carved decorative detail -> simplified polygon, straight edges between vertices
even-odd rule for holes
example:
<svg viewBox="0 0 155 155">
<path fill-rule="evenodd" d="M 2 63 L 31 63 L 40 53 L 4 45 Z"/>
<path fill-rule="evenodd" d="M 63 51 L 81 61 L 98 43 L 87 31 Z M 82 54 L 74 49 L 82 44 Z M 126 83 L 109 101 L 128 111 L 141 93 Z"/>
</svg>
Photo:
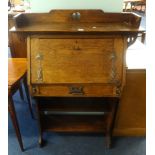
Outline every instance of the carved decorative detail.
<svg viewBox="0 0 155 155">
<path fill-rule="evenodd" d="M 121 85 L 121 81 L 117 80 L 116 81 L 115 85 L 116 83 L 116 95 L 119 96 L 121 95 L 122 88 Z"/>
<path fill-rule="evenodd" d="M 116 95 L 119 96 L 121 95 L 121 89 L 122 88 L 118 87 L 116 89 Z"/>
<path fill-rule="evenodd" d="M 39 90 L 37 86 L 32 86 L 32 93 L 35 94 L 39 93 Z"/>
<path fill-rule="evenodd" d="M 122 81 L 118 80 L 117 75 L 117 70 L 115 64 L 116 66 L 116 59 L 117 59 L 115 51 L 113 51 L 113 52 L 110 56 L 110 58 L 112 62 L 110 63 L 112 63 L 111 66 L 112 64 L 111 70 L 109 83 L 114 84 L 116 87 L 116 95 L 119 96 L 121 95 L 121 82 Z"/>
<path fill-rule="evenodd" d="M 130 35 L 127 39 L 127 47 L 128 47 L 133 44 L 136 40 L 137 38 L 137 34 L 135 35 Z"/>
</svg>

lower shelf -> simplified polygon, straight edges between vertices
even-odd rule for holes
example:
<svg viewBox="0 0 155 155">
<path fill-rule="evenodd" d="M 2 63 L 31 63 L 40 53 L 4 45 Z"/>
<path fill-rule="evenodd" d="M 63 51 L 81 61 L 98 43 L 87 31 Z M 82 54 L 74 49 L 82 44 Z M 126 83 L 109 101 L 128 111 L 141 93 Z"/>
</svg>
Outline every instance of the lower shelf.
<svg viewBox="0 0 155 155">
<path fill-rule="evenodd" d="M 56 115 L 44 116 L 45 115 L 41 116 L 41 121 L 44 132 L 45 130 L 48 131 L 65 132 L 105 132 L 106 126 L 106 115 L 104 116 L 81 116 L 63 115 Z"/>
</svg>

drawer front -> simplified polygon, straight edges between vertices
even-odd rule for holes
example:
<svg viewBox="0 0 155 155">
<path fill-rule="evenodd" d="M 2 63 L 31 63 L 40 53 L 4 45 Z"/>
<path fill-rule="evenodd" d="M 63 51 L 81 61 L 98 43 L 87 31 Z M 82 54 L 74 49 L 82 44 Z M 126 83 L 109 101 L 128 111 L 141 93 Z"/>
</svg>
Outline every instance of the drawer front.
<svg viewBox="0 0 155 155">
<path fill-rule="evenodd" d="M 122 77 L 122 73 L 123 49 L 123 38 L 117 39 L 110 38 L 100 39 L 63 39 L 41 38 L 31 38 L 31 46 L 30 53 L 31 61 L 30 59 L 31 71 L 31 83 L 35 84 L 40 83 L 48 84 L 55 83 L 110 83 L 114 81 L 120 81 Z"/>
<path fill-rule="evenodd" d="M 76 85 L 78 84 L 67 85 L 63 84 L 65 85 L 33 85 L 31 88 L 31 94 L 34 96 L 49 96 L 58 97 L 62 96 L 67 97 L 101 97 L 105 96 L 109 97 L 118 96 L 120 95 L 117 91 L 116 87 L 111 85 L 95 84 L 97 85 L 91 84 L 82 84 Z"/>
</svg>

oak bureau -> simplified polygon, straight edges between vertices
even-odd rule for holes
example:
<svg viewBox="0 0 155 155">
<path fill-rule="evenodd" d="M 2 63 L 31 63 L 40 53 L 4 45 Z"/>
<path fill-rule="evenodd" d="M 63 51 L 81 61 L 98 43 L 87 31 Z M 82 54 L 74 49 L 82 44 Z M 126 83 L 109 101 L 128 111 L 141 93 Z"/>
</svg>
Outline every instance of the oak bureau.
<svg viewBox="0 0 155 155">
<path fill-rule="evenodd" d="M 114 123 L 118 105 L 126 79 L 126 64 L 125 59 L 127 47 L 131 45 L 137 39 L 137 34 L 144 32 L 139 28 L 141 17 L 131 13 L 105 13 L 101 10 L 53 10 L 49 13 L 41 13 L 21 14 L 15 17 L 15 26 L 11 31 L 15 33 L 22 33 L 27 40 L 28 76 L 28 83 L 31 94 L 37 101 L 39 127 L 40 132 L 39 142 L 41 146 L 43 142 L 43 132 L 48 130 L 57 131 L 74 132 L 72 131 L 83 132 L 92 132 L 97 131 L 104 132 L 106 136 L 106 145 L 109 149 L 111 145 L 111 140 Z M 60 102 L 62 97 L 64 99 L 65 103 Z M 89 100 L 90 104 L 84 104 Z"/>
</svg>

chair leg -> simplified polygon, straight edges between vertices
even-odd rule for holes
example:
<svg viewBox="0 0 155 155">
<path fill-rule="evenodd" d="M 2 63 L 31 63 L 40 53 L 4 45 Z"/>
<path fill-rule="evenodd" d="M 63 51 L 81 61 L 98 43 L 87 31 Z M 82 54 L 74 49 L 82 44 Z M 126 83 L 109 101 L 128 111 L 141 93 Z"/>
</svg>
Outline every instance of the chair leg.
<svg viewBox="0 0 155 155">
<path fill-rule="evenodd" d="M 32 104 L 29 92 L 27 84 L 27 82 L 26 75 L 23 80 L 25 91 L 27 97 L 29 109 L 31 114 L 31 116 L 34 120 L 34 117 L 32 109 Z"/>
<path fill-rule="evenodd" d="M 13 101 L 11 96 L 9 96 L 8 101 L 8 108 L 12 121 L 13 125 L 15 129 L 16 134 L 20 147 L 23 152 L 24 150 L 22 140 L 22 139 L 19 127 L 17 119 L 15 110 Z"/>
<path fill-rule="evenodd" d="M 146 33 L 144 32 L 143 32 L 141 37 L 141 41 L 144 45 Z"/>
</svg>

